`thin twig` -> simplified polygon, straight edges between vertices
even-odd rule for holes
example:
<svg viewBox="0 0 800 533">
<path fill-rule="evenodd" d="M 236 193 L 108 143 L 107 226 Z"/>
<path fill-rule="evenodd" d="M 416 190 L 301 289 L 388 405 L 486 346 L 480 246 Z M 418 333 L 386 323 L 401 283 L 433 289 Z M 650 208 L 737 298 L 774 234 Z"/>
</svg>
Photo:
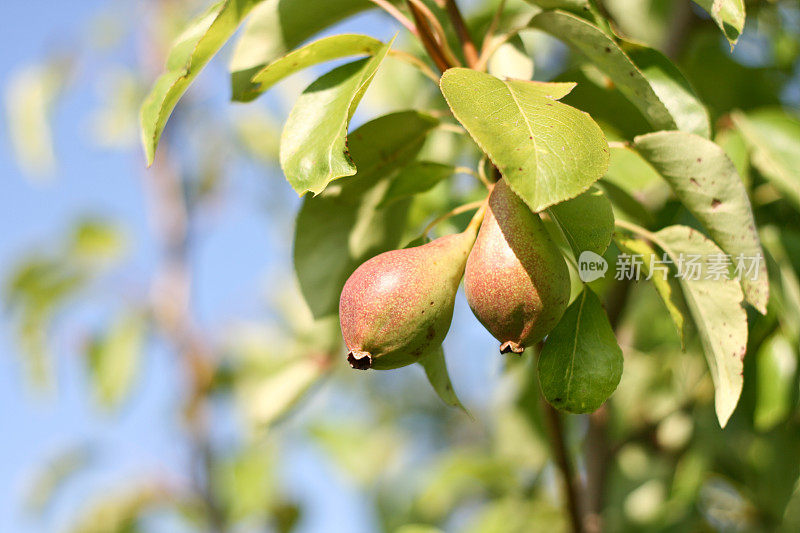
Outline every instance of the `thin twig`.
<svg viewBox="0 0 800 533">
<path fill-rule="evenodd" d="M 483 60 L 486 54 L 490 44 L 499 25 L 502 14 L 505 8 L 506 0 L 500 0 L 496 11 L 491 22 L 483 39 L 479 60 L 485 64 L 489 59 Z"/>
<path fill-rule="evenodd" d="M 480 201 L 473 202 L 459 206 L 435 219 L 429 224 L 428 224 L 421 234 L 426 235 L 437 225 L 447 219 L 457 215 L 471 210 L 478 209 L 485 203 L 485 199 Z"/>
<path fill-rule="evenodd" d="M 382 9 L 388 14 L 394 18 L 409 31 L 416 36 L 419 36 L 418 30 L 413 22 L 409 19 L 396 7 L 387 0 L 368 0 Z"/>
<path fill-rule="evenodd" d="M 462 46 L 462 50 L 467 64 L 470 68 L 475 68 L 479 60 L 479 54 L 459 8 L 455 0 L 445 0 L 444 4 L 451 21 Z"/>
<path fill-rule="evenodd" d="M 409 10 L 411 13 L 419 33 L 418 34 L 420 40 L 423 46 L 439 70 L 443 73 L 451 66 L 443 54 L 441 48 L 433 35 L 429 26 L 424 17 L 413 0 L 406 0 Z"/>
<path fill-rule="evenodd" d="M 388 55 L 415 67 L 424 75 L 438 85 L 440 78 L 426 63 L 426 62 L 414 55 L 404 51 L 391 49 Z"/>
<path fill-rule="evenodd" d="M 424 16 L 441 53 L 444 58 L 450 66 L 460 66 L 461 64 L 459 60 L 450 47 L 448 41 L 446 33 L 441 23 L 434 13 L 420 0 L 409 0 L 414 7 L 418 10 L 420 14 Z"/>
<path fill-rule="evenodd" d="M 468 167 L 457 167 L 453 170 L 457 173 L 469 174 L 476 178 L 485 186 L 487 190 L 492 190 L 493 186 L 487 179 L 478 172 Z"/>
</svg>

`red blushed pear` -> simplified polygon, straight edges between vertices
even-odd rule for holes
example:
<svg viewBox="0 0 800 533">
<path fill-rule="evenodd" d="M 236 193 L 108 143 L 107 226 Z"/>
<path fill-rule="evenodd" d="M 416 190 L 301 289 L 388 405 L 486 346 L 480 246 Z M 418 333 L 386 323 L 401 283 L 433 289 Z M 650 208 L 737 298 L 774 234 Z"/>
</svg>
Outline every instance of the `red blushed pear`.
<svg viewBox="0 0 800 533">
<path fill-rule="evenodd" d="M 464 281 L 467 300 L 476 317 L 491 334 L 501 342 L 500 352 L 522 353 L 525 348 L 543 339 L 558 323 L 568 304 L 570 293 L 569 273 L 564 259 L 547 232 L 541 220 L 511 189 L 505 179 L 501 179 L 494 187 L 489 199 L 487 211 L 474 246 L 468 258 Z"/>
<path fill-rule="evenodd" d="M 457 289 L 463 275 L 468 255 L 475 241 L 484 208 L 481 208 L 464 232 L 435 239 L 425 245 L 387 252 L 374 257 L 359 266 L 346 282 L 340 297 L 339 313 L 343 337 L 349 350 L 348 361 L 355 369 L 392 369 L 415 363 L 443 342 L 451 323 Z"/>
</svg>

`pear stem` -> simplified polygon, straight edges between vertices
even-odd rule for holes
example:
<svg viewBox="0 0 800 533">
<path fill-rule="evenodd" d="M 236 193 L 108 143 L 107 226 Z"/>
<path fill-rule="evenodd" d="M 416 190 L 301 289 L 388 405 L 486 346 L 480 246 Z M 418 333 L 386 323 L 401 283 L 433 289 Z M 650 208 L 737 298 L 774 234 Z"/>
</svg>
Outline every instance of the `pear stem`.
<svg viewBox="0 0 800 533">
<path fill-rule="evenodd" d="M 469 224 L 468 229 L 479 225 L 483 217 L 483 210 L 478 208 L 481 208 L 486 203 L 486 199 L 481 201 L 473 202 L 459 206 L 435 219 L 425 227 L 422 233 L 424 235 L 428 234 L 435 226 L 447 219 L 457 215 L 471 210 L 478 209 L 480 210 L 478 211 Z M 480 218 L 477 223 L 475 221 L 480 213 Z"/>
</svg>

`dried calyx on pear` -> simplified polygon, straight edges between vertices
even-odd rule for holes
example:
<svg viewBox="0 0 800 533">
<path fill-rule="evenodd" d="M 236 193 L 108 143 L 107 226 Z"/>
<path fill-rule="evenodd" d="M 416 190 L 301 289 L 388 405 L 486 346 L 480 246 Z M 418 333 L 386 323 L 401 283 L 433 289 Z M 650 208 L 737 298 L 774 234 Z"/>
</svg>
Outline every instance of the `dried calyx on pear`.
<svg viewBox="0 0 800 533">
<path fill-rule="evenodd" d="M 570 293 L 569 273 L 564 259 L 547 232 L 541 220 L 511 189 L 504 178 L 496 183 L 490 196 L 487 211 L 474 246 L 468 258 L 464 280 L 466 297 L 474 314 L 489 332 L 501 342 L 500 352 L 522 353 L 525 348 L 543 339 L 558 323 L 568 304 Z"/>
<path fill-rule="evenodd" d="M 358 369 L 390 369 L 405 366 L 418 361 L 443 342 L 451 323 L 456 293 L 483 214 L 482 207 L 464 232 L 438 238 L 421 246 L 391 251 L 375 256 L 358 267 L 346 282 L 341 294 L 339 312 L 343 337 L 349 351 L 348 360 L 352 367 Z"/>
</svg>

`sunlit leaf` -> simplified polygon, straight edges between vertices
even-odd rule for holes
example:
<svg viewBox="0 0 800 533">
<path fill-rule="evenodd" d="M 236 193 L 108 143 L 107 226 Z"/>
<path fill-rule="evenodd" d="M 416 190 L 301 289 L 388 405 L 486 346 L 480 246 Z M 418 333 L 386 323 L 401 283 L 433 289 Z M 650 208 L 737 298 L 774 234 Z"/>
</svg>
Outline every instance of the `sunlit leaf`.
<svg viewBox="0 0 800 533">
<path fill-rule="evenodd" d="M 708 12 L 733 46 L 736 43 L 744 28 L 746 15 L 744 0 L 693 0 L 699 5 Z"/>
<path fill-rule="evenodd" d="M 765 178 L 769 180 L 800 210 L 800 119 L 781 110 L 773 109 L 762 109 L 746 114 L 739 112 L 733 113 L 732 117 L 743 135 L 750 149 L 753 164 Z"/>
<path fill-rule="evenodd" d="M 135 383 L 139 373 L 146 330 L 145 318 L 135 312 L 123 315 L 111 324 L 108 331 L 92 340 L 88 348 L 88 360 L 90 377 L 98 403 L 107 408 L 114 408 L 126 399 Z"/>
<path fill-rule="evenodd" d="M 645 46 L 628 43 L 624 46 L 633 56 L 628 55 L 613 39 L 596 26 L 572 14 L 551 10 L 535 16 L 531 21 L 530 26 L 544 31 L 562 40 L 585 56 L 612 80 L 616 88 L 632 103 L 637 107 L 654 128 L 667 130 L 678 129 L 709 136 L 708 114 L 679 70 L 661 53 Z"/>
<path fill-rule="evenodd" d="M 769 286 L 766 267 L 748 195 L 735 167 L 722 149 L 711 141 L 683 132 L 658 132 L 637 137 L 633 146 L 665 179 L 686 208 L 701 222 L 715 242 L 729 255 L 734 262 L 742 258 L 748 261 L 760 257 L 756 274 L 742 276 L 741 281 L 747 301 L 764 315 L 769 295 Z"/>
<path fill-rule="evenodd" d="M 438 346 L 430 353 L 422 357 L 419 362 L 424 369 L 429 382 L 443 402 L 449 406 L 459 408 L 469 415 L 469 413 L 459 399 L 453 387 L 447 368 L 444 352 L 441 346 Z"/>
<path fill-rule="evenodd" d="M 403 223 L 408 207 L 408 201 L 397 201 L 378 209 L 391 183 L 390 179 L 395 171 L 410 162 L 419 151 L 428 134 L 439 123 L 435 118 L 416 112 L 401 112 L 384 116 L 365 124 L 349 136 L 352 157 L 358 167 L 358 173 L 353 177 L 334 183 L 318 196 L 306 198 L 297 218 L 294 247 L 294 263 L 302 293 L 314 316 L 320 317 L 337 312 L 340 292 L 347 278 L 362 262 L 373 256 L 398 246 L 403 232 Z"/>
<path fill-rule="evenodd" d="M 684 312 L 684 303 L 679 288 L 675 279 L 653 269 L 653 259 L 661 260 L 653 247 L 644 240 L 628 238 L 620 234 L 615 237 L 615 241 L 622 250 L 631 255 L 635 255 L 642 258 L 642 275 L 650 278 L 667 310 L 681 340 L 681 345 L 685 346 L 685 332 L 684 327 L 686 319 Z"/>
<path fill-rule="evenodd" d="M 75 475 L 83 470 L 90 462 L 92 458 L 92 453 L 88 446 L 82 445 L 67 448 L 38 466 L 27 489 L 24 506 L 27 512 L 33 515 L 40 515 L 47 510 L 61 490 Z"/>
<path fill-rule="evenodd" d="M 186 29 L 174 42 L 167 59 L 166 72 L 157 79 L 142 106 L 141 115 L 142 140 L 148 164 L 152 164 L 162 132 L 170 115 L 180 99 L 194 79 L 237 29 L 250 10 L 262 0 L 219 0 L 187 25 Z"/>
<path fill-rule="evenodd" d="M 698 98 L 688 81 L 673 63 L 662 53 L 656 49 L 635 43 L 623 41 L 622 49 L 640 70 L 656 94 L 670 112 L 675 122 L 677 129 L 709 138 L 711 129 L 708 111 Z"/>
<path fill-rule="evenodd" d="M 743 359 L 746 351 L 748 334 L 746 313 L 742 307 L 743 294 L 740 284 L 734 279 L 706 279 L 710 273 L 709 264 L 723 253 L 714 243 L 697 231 L 684 226 L 670 226 L 654 234 L 654 241 L 677 263 L 688 260 L 689 256 L 698 257 L 699 272 L 696 276 L 688 272 L 679 279 L 687 305 L 699 333 L 715 387 L 715 408 L 720 425 L 724 427 L 735 409 L 742 389 Z"/>
<path fill-rule="evenodd" d="M 289 52 L 313 35 L 345 18 L 376 6 L 368 0 L 326 0 L 322 3 L 318 0 L 265 0 L 254 8 L 236 45 L 230 65 L 233 99 L 237 101 L 250 101 L 261 93 L 251 81 L 252 77 L 266 66 Z"/>
<path fill-rule="evenodd" d="M 332 180 L 356 174 L 357 169 L 347 145 L 347 129 L 352 115 L 392 44 L 390 41 L 371 57 L 341 66 L 322 76 L 308 87 L 296 102 L 284 126 L 280 147 L 280 162 L 286 178 L 298 194 L 302 195 L 310 191 L 318 195 Z"/>
<path fill-rule="evenodd" d="M 571 91 L 575 84 L 563 83 L 558 84 L 509 80 L 503 81 L 491 75 L 463 68 L 455 68 L 447 71 L 441 78 L 441 90 L 454 114 L 502 173 L 512 189 L 535 211 L 540 211 L 552 205 L 574 197 L 587 189 L 604 174 L 608 166 L 608 147 L 601 129 L 585 113 L 556 101 Z"/>
<path fill-rule="evenodd" d="M 23 170 L 35 177 L 45 176 L 53 173 L 56 166 L 56 160 L 50 116 L 55 98 L 60 90 L 63 82 L 62 77 L 54 66 L 42 65 L 32 65 L 10 75 L 4 82 L 5 88 L 5 105 L 7 125 L 16 158 Z"/>
<path fill-rule="evenodd" d="M 344 57 L 356 55 L 370 55 L 379 51 L 382 46 L 381 42 L 369 36 L 354 34 L 339 34 L 318 40 L 300 48 L 272 62 L 256 73 L 251 80 L 253 85 L 247 97 L 255 97 L 268 89 L 285 77 L 313 65 Z"/>
</svg>

